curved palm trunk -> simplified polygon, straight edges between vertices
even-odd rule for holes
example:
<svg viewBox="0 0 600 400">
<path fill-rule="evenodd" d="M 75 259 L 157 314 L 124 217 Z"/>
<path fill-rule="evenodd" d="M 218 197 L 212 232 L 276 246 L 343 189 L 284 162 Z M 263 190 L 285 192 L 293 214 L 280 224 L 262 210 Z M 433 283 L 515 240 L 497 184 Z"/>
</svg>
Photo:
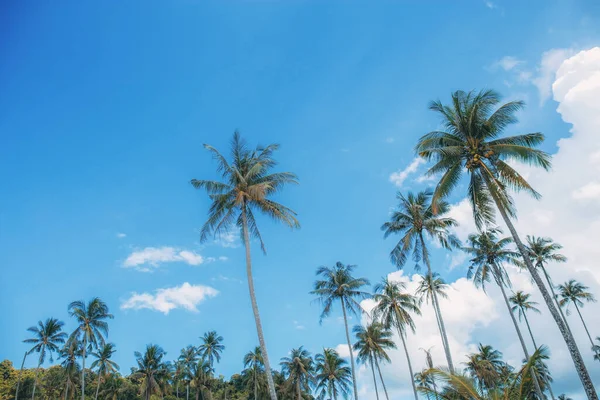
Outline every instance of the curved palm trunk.
<svg viewBox="0 0 600 400">
<path fill-rule="evenodd" d="M 15 395 L 15 400 L 18 400 L 19 390 L 20 386 L 20 382 L 22 373 L 28 352 L 25 352 L 22 362 L 18 378 L 16 390 Z"/>
<path fill-rule="evenodd" d="M 504 288 L 504 285 L 498 282 L 498 286 L 499 286 L 503 296 L 506 305 L 520 342 L 526 359 L 527 361 L 530 358 L 528 352 L 525 342 L 519 327 L 515 317 L 511 309 L 509 301 Z M 544 397 L 539 384 L 536 374 L 532 372 L 532 378 L 537 395 L 538 395 L 539 399 L 544 399 Z"/>
<path fill-rule="evenodd" d="M 527 327 L 535 350 L 539 349 L 536 343 L 529 323 L 526 314 L 524 310 L 523 309 L 523 314 L 526 324 Z M 550 395 L 553 400 L 555 399 L 551 386 L 550 382 L 546 379 L 546 384 L 548 391 Z"/>
<path fill-rule="evenodd" d="M 269 391 L 271 400 L 277 400 L 277 398 L 268 355 L 263 333 L 263 331 L 256 299 L 253 280 L 250 247 L 250 242 L 249 238 L 245 204 L 242 206 L 242 226 L 246 257 L 246 269 L 249 289 L 251 300 L 256 326 L 259 342 L 263 354 L 263 358 Z"/>
<path fill-rule="evenodd" d="M 370 355 L 370 361 L 372 372 L 376 397 L 377 400 L 379 400 L 378 390 L 376 378 L 375 373 L 374 364 L 372 355 Z"/>
<path fill-rule="evenodd" d="M 98 377 L 98 382 L 96 391 L 95 396 L 95 400 L 97 400 L 98 396 L 99 389 L 101 380 L 101 375 L 99 372 Z"/>
<path fill-rule="evenodd" d="M 34 378 L 34 383 L 32 395 L 32 400 L 34 400 L 35 396 L 37 381 L 38 376 L 40 368 L 41 368 L 41 361 L 38 365 Z"/>
<path fill-rule="evenodd" d="M 509 230 L 518 249 L 522 256 L 528 270 L 535 282 L 542 295 L 547 306 L 559 329 L 567 346 L 574 364 L 587 396 L 589 400 L 598 400 L 598 396 L 595 389 L 580 352 L 571 332 L 561 315 L 555 306 L 541 278 L 527 254 L 528 254 L 515 228 L 494 191 L 489 190 L 503 219 Z"/>
<path fill-rule="evenodd" d="M 406 357 L 410 375 L 410 378 L 415 398 L 415 400 L 418 400 L 418 395 L 415 383 L 414 375 L 410 358 L 406 344 L 403 332 L 400 328 L 398 328 L 398 332 L 402 342 Z"/>
<path fill-rule="evenodd" d="M 344 321 L 346 336 L 347 341 L 350 355 L 351 365 L 352 378 L 353 382 L 353 391 L 355 400 L 358 400 L 358 396 L 357 383 L 355 373 L 355 365 L 350 336 L 348 327 L 347 316 L 344 299 L 342 298 L 340 299 L 343 313 Z"/>
<path fill-rule="evenodd" d="M 576 309 L 581 320 L 585 330 L 591 343 L 592 349 L 595 345 L 583 318 L 579 308 L 575 302 L 574 304 Z"/>
<path fill-rule="evenodd" d="M 67 400 L 68 396 L 69 382 L 68 380 L 67 380 L 65 388 L 65 393 L 64 400 Z"/>
<path fill-rule="evenodd" d="M 82 353 L 82 377 L 81 388 L 82 386 L 81 400 L 85 400 L 85 362 L 86 358 L 87 342 L 87 336 L 84 332 L 84 339 Z"/>
<path fill-rule="evenodd" d="M 538 263 L 537 266 L 541 268 L 543 272 L 547 282 L 552 294 L 552 298 L 553 298 L 557 308 L 567 328 L 572 335 L 569 324 L 566 318 L 558 301 L 558 297 L 554 289 L 554 286 L 550 277 L 546 269 L 543 264 L 544 263 Z"/>
<path fill-rule="evenodd" d="M 382 385 L 386 399 L 387 400 L 389 400 L 389 398 L 386 386 L 382 375 L 378 360 L 376 359 L 375 358 L 375 362 Z"/>
</svg>

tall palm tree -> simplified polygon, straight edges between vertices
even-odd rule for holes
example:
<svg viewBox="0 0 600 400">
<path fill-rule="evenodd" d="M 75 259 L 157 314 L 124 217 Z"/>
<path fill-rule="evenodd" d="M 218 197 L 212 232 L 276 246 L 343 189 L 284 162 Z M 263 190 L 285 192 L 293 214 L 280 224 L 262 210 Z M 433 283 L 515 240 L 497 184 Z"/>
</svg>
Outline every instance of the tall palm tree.
<svg viewBox="0 0 600 400">
<path fill-rule="evenodd" d="M 259 372 L 263 369 L 264 363 L 260 346 L 256 346 L 254 350 L 249 352 L 245 355 L 243 360 L 245 368 L 250 368 L 253 372 L 254 400 L 258 400 L 258 376 Z"/>
<path fill-rule="evenodd" d="M 415 334 L 415 324 L 411 314 L 422 315 L 416 297 L 405 291 L 407 285 L 403 282 L 392 282 L 388 278 L 384 278 L 381 283 L 377 284 L 374 288 L 375 293 L 374 300 L 378 303 L 373 310 L 373 317 L 381 321 L 387 330 L 396 329 L 402 342 L 406 357 L 415 398 L 415 400 L 418 400 L 418 396 L 415 383 L 413 377 L 414 375 L 411 362 L 406 343 L 407 332 L 409 329 Z"/>
<path fill-rule="evenodd" d="M 186 384 L 186 400 L 189 400 L 189 390 L 192 372 L 191 371 L 192 367 L 197 363 L 198 357 L 198 350 L 193 346 L 190 345 L 180 351 L 179 361 L 183 364 L 184 368 L 184 373 Z"/>
<path fill-rule="evenodd" d="M 450 233 L 450 229 L 458 225 L 454 219 L 442 216 L 450 209 L 445 201 L 438 201 L 436 212 L 431 201 L 432 197 L 432 191 L 426 191 L 416 194 L 410 193 L 406 196 L 398 193 L 399 206 L 392 214 L 390 220 L 382 225 L 382 229 L 386 238 L 392 234 L 403 235 L 390 254 L 391 262 L 401 269 L 410 255 L 418 270 L 420 262 L 424 262 L 427 268 L 427 274 L 431 280 L 433 275 L 427 243 L 425 237 L 437 242 L 443 247 L 448 249 L 459 246 L 460 242 L 454 235 Z M 434 290 L 432 300 L 448 365 L 452 372 L 454 369 L 450 349 L 437 295 Z"/>
<path fill-rule="evenodd" d="M 509 263 L 514 265 L 518 264 L 519 253 L 507 248 L 513 241 L 510 237 L 500 238 L 498 236 L 502 231 L 497 228 L 492 228 L 477 234 L 468 235 L 468 246 L 463 247 L 463 250 L 472 256 L 471 262 L 468 272 L 468 278 L 473 280 L 476 287 L 480 287 L 485 291 L 485 284 L 493 279 L 500 289 L 509 314 L 522 347 L 525 359 L 529 359 L 529 353 L 523 337 L 515 317 L 512 311 L 505 288 L 512 286 L 507 273 L 503 266 L 504 263 Z M 533 379 L 539 399 L 543 399 L 543 395 L 534 374 Z"/>
<path fill-rule="evenodd" d="M 589 400 L 599 399 L 572 334 L 568 329 L 535 267 L 512 222 L 517 212 L 509 191 L 524 191 L 536 198 L 541 197 L 520 174 L 505 161 L 514 160 L 547 169 L 551 167 L 550 156 L 536 147 L 544 141 L 544 135 L 540 133 L 501 137 L 504 129 L 509 125 L 517 122 L 516 113 L 524 107 L 524 102 L 514 101 L 500 105 L 500 96 L 492 90 L 485 90 L 477 93 L 460 91 L 452 93 L 452 103 L 449 107 L 438 101 L 430 103 L 430 109 L 441 115 L 443 129 L 431 132 L 421 137 L 415 149 L 419 156 L 435 163 L 428 171 L 429 176 L 442 174 L 431 201 L 437 213 L 437 202 L 449 195 L 458 185 L 465 170 L 469 178 L 467 196 L 471 204 L 476 225 L 479 229 L 486 224 L 494 224 L 496 208 L 508 228 L 528 270 L 539 289 L 566 343 Z"/>
<path fill-rule="evenodd" d="M 421 303 L 425 301 L 427 305 L 431 302 L 433 305 L 434 297 L 439 300 L 439 298 L 447 299 L 448 297 L 446 292 L 449 286 L 439 275 L 439 274 L 435 272 L 430 275 L 419 275 L 420 280 L 415 293 Z M 436 312 L 436 322 L 441 333 L 443 330 L 440 324 L 440 319 L 438 318 Z M 434 304 L 434 306 L 434 312 L 436 309 Z"/>
<path fill-rule="evenodd" d="M 64 399 L 67 400 L 69 397 L 69 391 L 71 387 L 75 388 L 77 376 L 79 372 L 79 365 L 76 360 L 82 355 L 81 343 L 76 339 L 73 340 L 69 340 L 63 347 L 60 352 L 60 357 L 64 360 L 61 364 L 65 373 L 65 392 Z"/>
<path fill-rule="evenodd" d="M 511 309 L 512 313 L 518 313 L 519 321 L 523 318 L 525 321 L 533 344 L 535 349 L 538 348 L 527 317 L 527 312 L 529 311 L 534 312 L 540 314 L 540 310 L 536 307 L 538 303 L 530 300 L 531 295 L 526 293 L 522 291 L 517 291 L 514 295 L 509 298 L 511 304 L 513 305 Z"/>
<path fill-rule="evenodd" d="M 311 294 L 317 295 L 320 302 L 323 308 L 320 318 L 320 322 L 330 314 L 335 303 L 339 301 L 343 314 L 345 329 L 351 364 L 354 399 L 358 400 L 358 394 L 354 358 L 348 325 L 347 312 L 357 316 L 362 309 L 358 301 L 369 297 L 368 293 L 362 290 L 363 287 L 369 285 L 369 281 L 365 278 L 356 278 L 352 276 L 353 270 L 357 267 L 354 265 L 345 265 L 338 261 L 333 268 L 323 266 L 319 267 L 316 272 L 317 276 L 321 276 L 323 279 L 315 281 L 314 285 L 314 289 Z"/>
<path fill-rule="evenodd" d="M 273 144 L 251 150 L 236 131 L 231 143 L 231 163 L 218 150 L 209 145 L 204 145 L 218 163 L 217 170 L 222 176 L 224 182 L 192 179 L 191 183 L 195 188 L 206 190 L 212 202 L 209 212 L 209 218 L 202 227 L 200 239 L 205 242 L 211 234 L 218 235 L 229 230 L 234 224 L 240 231 L 244 243 L 246 255 L 246 269 L 251 302 L 259 341 L 262 351 L 267 373 L 267 378 L 271 400 L 277 399 L 256 298 L 253 281 L 250 245 L 250 236 L 257 238 L 264 253 L 265 247 L 253 213 L 258 211 L 292 228 L 298 228 L 299 224 L 294 211 L 270 199 L 287 184 L 297 184 L 297 177 L 291 172 L 270 172 L 277 163 L 273 156 L 279 145 Z"/>
<path fill-rule="evenodd" d="M 569 315 L 568 305 L 573 304 L 581 320 L 590 341 L 592 348 L 594 347 L 594 343 L 580 311 L 580 307 L 584 306 L 584 302 L 597 302 L 593 294 L 587 291 L 588 287 L 574 280 L 570 280 L 558 286 L 559 295 L 560 299 L 559 303 L 560 307 L 565 307 L 567 310 L 567 315 Z"/>
<path fill-rule="evenodd" d="M 216 331 L 211 331 L 206 333 L 201 337 L 202 343 L 198 348 L 198 352 L 201 357 L 207 360 L 211 369 L 213 368 L 215 360 L 220 363 L 221 354 L 226 347 L 222 344 L 223 340 L 222 336 L 218 335 Z"/>
<path fill-rule="evenodd" d="M 104 345 L 105 341 L 104 335 L 108 335 L 108 326 L 107 319 L 112 319 L 113 315 L 109 313 L 108 306 L 100 299 L 96 297 L 89 301 L 87 304 L 83 301 L 74 301 L 69 306 L 69 312 L 70 316 L 74 317 L 78 325 L 74 332 L 70 336 L 69 340 L 77 339 L 82 344 L 81 395 L 81 399 L 85 400 L 85 363 L 88 349 L 97 348 Z"/>
<path fill-rule="evenodd" d="M 93 352 L 92 355 L 97 359 L 93 361 L 90 367 L 92 369 L 97 369 L 98 378 L 98 382 L 96 390 L 95 399 L 97 400 L 100 386 L 100 382 L 103 376 L 107 374 L 111 374 L 116 373 L 119 369 L 118 364 L 111 359 L 112 355 L 116 352 L 115 345 L 111 343 L 106 343 L 99 348 L 97 352 Z"/>
<path fill-rule="evenodd" d="M 313 380 L 314 364 L 310 353 L 301 346 L 296 349 L 292 349 L 289 357 L 282 358 L 281 363 L 282 369 L 285 375 L 287 375 L 287 383 L 294 390 L 297 400 L 302 400 L 302 395 L 303 391 L 310 392 L 310 385 Z"/>
<path fill-rule="evenodd" d="M 390 330 L 386 329 L 384 325 L 379 322 L 373 322 L 364 327 L 361 325 L 356 325 L 353 330 L 357 340 L 353 347 L 358 353 L 357 357 L 358 361 L 365 364 L 370 363 L 373 376 L 375 391 L 377 399 L 379 398 L 378 394 L 376 377 L 375 376 L 375 368 L 377 369 L 384 391 L 387 400 L 389 400 L 389 398 L 379 364 L 380 360 L 391 362 L 386 350 L 397 348 L 392 339 L 392 334 Z"/>
<path fill-rule="evenodd" d="M 136 351 L 134 354 L 136 358 L 137 366 L 136 377 L 141 379 L 140 394 L 145 400 L 150 400 L 152 394 L 163 395 L 163 387 L 167 372 L 166 364 L 163 362 L 163 358 L 166 354 L 164 350 L 158 345 L 148 344 L 144 354 Z"/>
<path fill-rule="evenodd" d="M 480 384 L 480 388 L 489 391 L 496 388 L 498 386 L 501 374 L 501 370 L 504 365 L 501 352 L 492 348 L 492 346 L 487 345 L 483 345 L 480 343 L 478 347 L 478 353 L 473 353 L 466 356 L 468 360 L 465 364 L 466 370 Z"/>
<path fill-rule="evenodd" d="M 44 322 L 40 320 L 37 326 L 33 326 L 28 329 L 35 337 L 24 340 L 24 343 L 33 344 L 33 346 L 28 353 L 39 352 L 38 364 L 35 375 L 32 396 L 32 400 L 33 400 L 35 396 L 37 380 L 39 371 L 47 356 L 52 363 L 53 359 L 53 353 L 59 351 L 60 349 L 58 345 L 64 343 L 68 335 L 62 331 L 64 323 L 54 318 L 49 318 Z"/>
<path fill-rule="evenodd" d="M 320 400 L 324 400 L 327 398 L 331 400 L 337 400 L 341 394 L 345 400 L 351 390 L 351 368 L 347 366 L 347 362 L 333 349 L 329 348 L 325 348 L 322 354 L 317 354 L 315 358 L 316 363 L 315 368 L 315 388 L 318 393 L 317 398 Z"/>
</svg>

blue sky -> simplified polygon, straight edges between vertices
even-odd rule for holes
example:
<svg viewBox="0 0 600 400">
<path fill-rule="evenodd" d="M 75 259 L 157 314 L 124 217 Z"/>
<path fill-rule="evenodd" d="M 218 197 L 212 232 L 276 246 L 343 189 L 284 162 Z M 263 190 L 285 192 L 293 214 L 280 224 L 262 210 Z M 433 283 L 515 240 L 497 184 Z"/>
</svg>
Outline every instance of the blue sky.
<svg viewBox="0 0 600 400">
<path fill-rule="evenodd" d="M 437 117 L 426 109 L 430 99 L 447 99 L 453 89 L 495 88 L 510 98 L 523 98 L 529 103 L 515 131 L 542 131 L 549 137 L 544 149 L 556 153 L 556 139 L 567 136 L 570 128 L 556 111 L 556 102 L 543 98 L 542 53 L 554 48 L 588 48 L 599 42 L 600 4 L 596 1 L 560 1 L 383 2 L 367 5 L 351 2 L 130 2 L 122 4 L 67 2 L 55 3 L 13 2 L 0 13 L 0 88 L 1 180 L 0 217 L 0 299 L 4 310 L 0 325 L 0 359 L 19 360 L 25 348 L 26 328 L 51 315 L 65 321 L 69 331 L 74 328 L 66 309 L 70 301 L 100 296 L 115 314 L 108 339 L 117 344 L 116 360 L 125 372 L 134 364 L 133 352 L 152 342 L 163 346 L 171 359 L 208 330 L 216 330 L 225 338 L 226 352 L 216 371 L 227 376 L 241 369 L 243 355 L 257 343 L 245 280 L 242 247 L 221 242 L 199 243 L 198 230 L 207 215 L 208 199 L 189 185 L 190 178 L 215 178 L 214 163 L 201 145 L 206 142 L 224 151 L 235 128 L 252 144 L 281 143 L 280 169 L 296 172 L 302 184 L 284 191 L 278 199 L 298 212 L 302 228 L 296 232 L 262 219 L 260 224 L 269 254 L 263 257 L 254 246 L 255 280 L 271 358 L 276 361 L 294 347 L 305 345 L 312 353 L 343 342 L 343 329 L 335 314 L 320 327 L 318 320 L 320 309 L 309 294 L 317 267 L 339 261 L 358 265 L 357 274 L 375 281 L 394 270 L 387 257 L 394 240 L 383 240 L 380 227 L 395 204 L 396 187 L 389 176 L 413 163 L 416 138 L 437 126 Z M 183 282 L 212 287 L 219 293 L 198 303 L 196 312 L 176 307 L 167 314 L 155 310 L 119 308 L 133 295 L 182 286 Z M 147 248 L 172 247 L 171 261 L 147 267 L 151 272 L 126 267 L 129 255 Z M 434 259 L 439 271 L 451 282 L 465 275 L 465 267 L 449 268 L 449 255 L 436 249 Z M 400 190 L 417 190 L 432 184 L 416 180 L 426 169 L 420 164 L 402 183 Z"/>
</svg>

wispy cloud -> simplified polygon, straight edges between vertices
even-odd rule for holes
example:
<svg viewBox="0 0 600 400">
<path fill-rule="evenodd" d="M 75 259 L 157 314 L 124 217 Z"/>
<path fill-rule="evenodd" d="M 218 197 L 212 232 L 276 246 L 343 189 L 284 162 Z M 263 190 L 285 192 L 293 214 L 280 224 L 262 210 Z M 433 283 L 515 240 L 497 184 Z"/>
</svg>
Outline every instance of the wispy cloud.
<svg viewBox="0 0 600 400">
<path fill-rule="evenodd" d="M 512 56 L 505 56 L 493 64 L 493 67 L 499 67 L 506 71 L 509 71 L 522 64 L 524 64 L 524 61 Z"/>
<path fill-rule="evenodd" d="M 233 232 L 227 232 L 217 236 L 215 242 L 222 247 L 229 248 L 236 248 L 240 246 L 241 242 L 239 236 Z"/>
<path fill-rule="evenodd" d="M 169 288 L 159 289 L 153 294 L 146 292 L 138 294 L 134 292 L 130 297 L 121 304 L 120 308 L 124 310 L 129 309 L 139 310 L 140 309 L 148 309 L 161 312 L 167 315 L 172 309 L 181 308 L 194 313 L 198 312 L 197 306 L 204 301 L 209 298 L 215 297 L 219 292 L 212 287 L 200 285 L 193 285 L 186 282 L 180 286 Z"/>
<path fill-rule="evenodd" d="M 497 8 L 497 5 L 491 1 L 487 0 L 489 1 L 485 1 L 485 4 L 488 8 L 493 9 Z"/>
<path fill-rule="evenodd" d="M 306 328 L 305 326 L 298 322 L 299 321 L 294 320 L 293 322 L 295 329 L 300 330 L 305 330 Z"/>
<path fill-rule="evenodd" d="M 416 172 L 421 164 L 425 163 L 425 160 L 417 156 L 407 167 L 402 170 L 399 170 L 393 173 L 389 176 L 389 180 L 397 187 L 401 187 L 404 182 L 408 177 L 411 174 Z"/>
<path fill-rule="evenodd" d="M 166 246 L 161 247 L 147 247 L 143 249 L 139 249 L 134 251 L 127 257 L 123 263 L 123 268 L 134 268 L 143 272 L 148 272 L 164 263 L 168 263 L 179 262 L 194 266 L 200 265 L 204 263 L 216 261 L 216 258 L 212 257 L 206 258 L 199 254 L 193 251 Z M 219 256 L 219 261 L 223 258 Z"/>
<path fill-rule="evenodd" d="M 116 234 L 116 237 L 119 238 L 125 238 L 127 235 L 124 233 L 119 232 L 119 233 Z"/>
</svg>

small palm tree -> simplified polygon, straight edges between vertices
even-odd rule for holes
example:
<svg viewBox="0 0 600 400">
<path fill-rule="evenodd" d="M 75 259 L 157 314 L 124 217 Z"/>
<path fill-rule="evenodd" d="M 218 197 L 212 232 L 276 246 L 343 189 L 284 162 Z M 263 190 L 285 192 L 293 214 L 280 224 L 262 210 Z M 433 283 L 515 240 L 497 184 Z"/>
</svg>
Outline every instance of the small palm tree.
<svg viewBox="0 0 600 400">
<path fill-rule="evenodd" d="M 294 390 L 297 400 L 302 400 L 302 395 L 303 391 L 310 392 L 310 385 L 313 381 L 314 377 L 313 378 L 314 367 L 312 358 L 309 352 L 301 347 L 296 349 L 292 349 L 289 357 L 282 358 L 281 363 L 282 369 L 285 375 L 287 375 L 287 384 Z"/>
<path fill-rule="evenodd" d="M 32 400 L 33 400 L 35 396 L 37 380 L 39 371 L 47 356 L 48 356 L 50 361 L 53 362 L 53 353 L 58 352 L 60 349 L 58 345 L 64 343 L 68 335 L 62 331 L 64 323 L 54 318 L 48 318 L 45 322 L 39 321 L 37 326 L 33 326 L 28 329 L 35 337 L 24 340 L 24 343 L 33 344 L 33 347 L 29 350 L 29 354 L 34 352 L 39 353 L 38 364 L 35 375 L 32 396 Z"/>
<path fill-rule="evenodd" d="M 362 290 L 363 287 L 369 285 L 369 281 L 365 278 L 354 278 L 352 275 L 355 265 L 345 265 L 338 261 L 333 268 L 322 266 L 317 269 L 317 276 L 321 276 L 323 279 L 315 281 L 314 288 L 311 294 L 317 295 L 320 302 L 323 308 L 320 318 L 320 323 L 325 318 L 330 315 L 334 304 L 339 301 L 343 314 L 346 336 L 350 357 L 352 374 L 354 399 L 358 400 L 358 394 L 356 378 L 354 358 L 348 325 L 347 311 L 357 316 L 362 309 L 358 301 L 369 297 L 368 293 Z"/>
<path fill-rule="evenodd" d="M 480 384 L 480 388 L 489 391 L 496 388 L 499 384 L 502 368 L 505 364 L 502 360 L 502 353 L 488 345 L 483 345 L 480 343 L 478 347 L 478 353 L 473 353 L 466 356 L 468 360 L 465 364 L 466 370 Z"/>
<path fill-rule="evenodd" d="M 594 343 L 580 311 L 580 307 L 584 306 L 584 302 L 597 302 L 593 294 L 587 291 L 588 287 L 574 280 L 570 280 L 558 286 L 560 300 L 559 303 L 560 307 L 566 307 L 568 316 L 570 312 L 568 306 L 573 304 L 581 320 L 593 348 Z"/>
<path fill-rule="evenodd" d="M 189 389 L 191 381 L 191 377 L 192 373 L 191 370 L 193 366 L 197 363 L 198 357 L 198 352 L 195 347 L 190 345 L 180 351 L 179 361 L 184 365 L 184 371 L 183 376 L 185 377 L 186 385 L 186 400 L 189 400 Z"/>
<path fill-rule="evenodd" d="M 70 316 L 74 317 L 78 325 L 74 332 L 70 336 L 69 340 L 77 340 L 82 343 L 81 395 L 81 399 L 85 400 L 85 364 L 88 348 L 97 348 L 104 345 L 105 342 L 104 335 L 108 335 L 108 326 L 107 319 L 112 319 L 113 315 L 109 313 L 108 306 L 100 299 L 96 297 L 91 300 L 87 304 L 83 301 L 74 301 L 69 306 L 69 312 Z"/>
<path fill-rule="evenodd" d="M 166 354 L 164 350 L 159 346 L 151 344 L 147 345 L 144 355 L 136 351 L 134 354 L 136 358 L 137 366 L 137 370 L 135 374 L 136 378 L 142 379 L 140 390 L 140 395 L 146 400 L 150 400 L 152 394 L 163 395 L 163 385 L 168 372 L 166 364 L 163 362 L 163 358 Z"/>
<path fill-rule="evenodd" d="M 218 335 L 216 331 L 211 331 L 204 334 L 205 335 L 201 338 L 202 344 L 198 348 L 198 352 L 201 358 L 203 358 L 208 361 L 210 368 L 212 369 L 215 361 L 220 363 L 221 354 L 226 347 L 222 344 L 223 340 L 222 336 Z"/>
<path fill-rule="evenodd" d="M 415 324 L 411 314 L 422 315 L 416 297 L 405 291 L 406 289 L 406 284 L 402 282 L 393 282 L 386 278 L 384 278 L 381 283 L 377 284 L 374 289 L 375 293 L 374 298 L 377 304 L 373 310 L 373 316 L 383 324 L 387 330 L 396 329 L 401 339 L 405 353 L 415 397 L 415 400 L 419 400 L 414 380 L 412 378 L 414 375 L 411 362 L 406 343 L 407 332 L 409 329 L 415 334 Z"/>
<path fill-rule="evenodd" d="M 500 105 L 501 97 L 491 89 L 478 92 L 455 91 L 452 95 L 451 105 L 445 105 L 438 101 L 430 103 L 430 109 L 441 116 L 443 128 L 426 134 L 420 138 L 415 148 L 417 155 L 435 163 L 428 171 L 429 176 L 442 174 L 433 195 L 432 201 L 436 214 L 438 201 L 447 197 L 458 185 L 464 172 L 468 175 L 467 196 L 471 204 L 476 225 L 480 229 L 485 225 L 494 225 L 496 208 L 508 228 L 528 270 L 540 291 L 566 343 L 583 386 L 589 399 L 594 400 L 598 398 L 591 379 L 572 334 L 568 329 L 532 261 L 512 222 L 516 215 L 516 208 L 509 191 L 524 191 L 536 198 L 541 197 L 531 186 L 507 161 L 514 160 L 548 170 L 551 166 L 550 155 L 536 148 L 545 140 L 542 133 L 532 133 L 507 137 L 500 137 L 506 127 L 517 122 L 516 113 L 524 107 L 524 102 L 515 101 Z"/>
<path fill-rule="evenodd" d="M 65 373 L 65 400 L 68 398 L 70 387 L 75 388 L 77 376 L 80 368 L 77 360 L 82 354 L 81 344 L 75 339 L 67 342 L 60 351 L 60 357 L 64 360 L 61 364 Z"/>
<path fill-rule="evenodd" d="M 529 323 L 527 317 L 527 312 L 531 311 L 532 312 L 540 314 L 541 313 L 537 307 L 536 307 L 538 303 L 530 300 L 531 295 L 526 293 L 522 291 L 517 291 L 514 295 L 510 297 L 510 303 L 513 305 L 511 309 L 512 313 L 518 313 L 519 321 L 524 319 L 529 332 L 535 349 L 538 348 Z"/>
<path fill-rule="evenodd" d="M 212 202 L 209 212 L 209 218 L 202 227 L 200 239 L 205 242 L 211 234 L 218 235 L 229 230 L 234 224 L 241 234 L 246 252 L 246 269 L 251 302 L 255 320 L 259 342 L 262 350 L 271 400 L 277 399 L 254 289 L 250 247 L 250 236 L 256 237 L 265 253 L 265 247 L 253 213 L 258 211 L 292 228 L 298 228 L 299 224 L 294 211 L 270 199 L 275 194 L 288 184 L 297 184 L 297 177 L 291 172 L 270 172 L 277 163 L 272 157 L 279 145 L 273 144 L 251 150 L 236 131 L 231 142 L 231 164 L 216 148 L 205 144 L 205 148 L 212 153 L 218 164 L 217 170 L 222 176 L 224 182 L 192 179 L 191 183 L 195 188 L 206 190 Z"/>
<path fill-rule="evenodd" d="M 247 353 L 244 357 L 244 367 L 252 370 L 253 376 L 254 400 L 258 400 L 258 379 L 259 373 L 263 370 L 264 364 L 262 353 L 260 346 L 256 346 L 254 350 Z"/>
<path fill-rule="evenodd" d="M 375 375 L 375 367 L 377 369 L 384 391 L 387 400 L 389 400 L 389 398 L 379 364 L 379 360 L 391 362 L 386 350 L 395 349 L 396 346 L 392 339 L 392 334 L 390 330 L 386 329 L 384 325 L 378 322 L 373 322 L 365 327 L 359 325 L 355 326 L 353 330 L 357 340 L 353 347 L 358 353 L 357 360 L 364 364 L 369 363 L 371 367 L 373 376 L 375 391 L 377 399 L 379 398 L 378 394 L 377 383 Z"/>
<path fill-rule="evenodd" d="M 449 210 L 449 204 L 443 201 L 437 201 L 435 212 L 432 202 L 432 191 L 425 191 L 417 194 L 409 193 L 406 197 L 398 192 L 399 204 L 397 210 L 392 213 L 390 220 L 382 225 L 381 229 L 385 232 L 384 237 L 394 234 L 402 235 L 400 240 L 392 250 L 390 256 L 392 263 L 399 268 L 403 267 L 410 255 L 416 264 L 416 269 L 419 269 L 419 263 L 424 262 L 427 268 L 427 274 L 431 281 L 434 277 L 425 236 L 447 249 L 460 246 L 460 242 L 449 230 L 458 224 L 454 219 L 442 216 Z M 432 293 L 432 302 L 436 316 L 446 357 L 450 371 L 454 370 L 449 344 L 436 292 Z"/>
<path fill-rule="evenodd" d="M 315 358 L 316 363 L 315 368 L 315 388 L 318 393 L 317 398 L 320 400 L 330 399 L 335 400 L 341 395 L 346 399 L 351 390 L 351 368 L 347 367 L 347 362 L 339 356 L 335 350 L 330 348 L 325 348 L 322 354 L 317 354 Z"/>
<path fill-rule="evenodd" d="M 100 386 L 100 382 L 103 375 L 116 373 L 120 369 L 117 363 L 110 359 L 116 351 L 114 344 L 110 343 L 107 343 L 100 347 L 98 351 L 92 354 L 96 359 L 91 365 L 91 369 L 97 369 L 98 378 L 98 382 L 96 390 L 95 399 L 97 400 Z"/>
</svg>

